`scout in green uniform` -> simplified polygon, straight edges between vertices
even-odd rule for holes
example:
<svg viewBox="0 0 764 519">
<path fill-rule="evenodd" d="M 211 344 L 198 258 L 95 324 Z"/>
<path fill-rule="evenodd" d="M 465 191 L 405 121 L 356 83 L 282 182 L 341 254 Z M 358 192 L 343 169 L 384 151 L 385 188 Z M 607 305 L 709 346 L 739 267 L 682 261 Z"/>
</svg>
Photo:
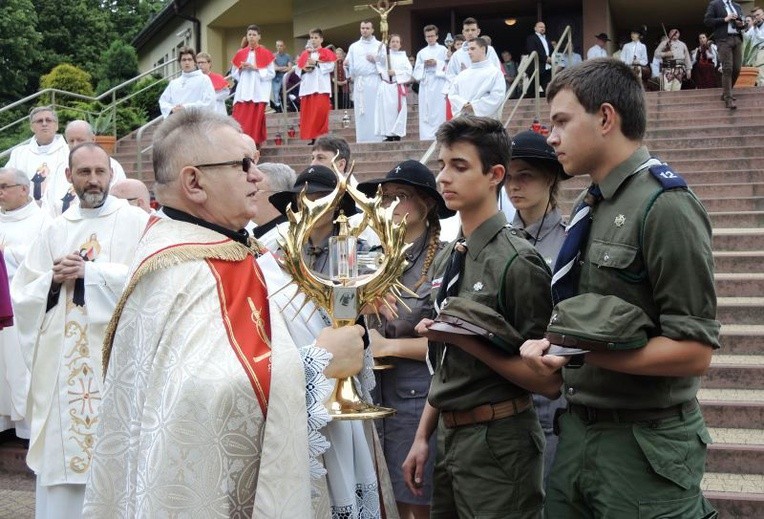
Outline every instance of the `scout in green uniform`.
<svg viewBox="0 0 764 519">
<path fill-rule="evenodd" d="M 560 418 L 560 441 L 548 488 L 545 512 L 549 518 L 627 517 L 716 517 L 716 513 L 699 490 L 709 438 L 696 398 L 700 377 L 709 366 L 713 349 L 719 347 L 719 324 L 715 319 L 716 312 L 710 222 L 703 206 L 675 172 L 652 158 L 642 143 L 647 122 L 643 90 L 627 66 L 613 59 L 596 59 L 561 72 L 549 86 L 547 98 L 551 106 L 552 131 L 548 139 L 568 175 L 590 175 L 593 185 L 589 192 L 590 227 L 582 239 L 570 271 L 571 294 L 565 295 L 555 289 L 557 281 L 565 281 L 560 264 L 568 241 L 563 245 L 552 282 L 556 299 L 577 298 L 597 315 L 613 315 L 613 304 L 635 306 L 649 318 L 646 344 L 639 349 L 618 347 L 631 342 L 614 331 L 611 340 L 591 341 L 594 334 L 603 339 L 605 316 L 592 320 L 579 333 L 546 335 L 569 346 L 575 345 L 577 335 L 591 343 L 591 351 L 562 368 L 569 411 Z M 522 345 L 523 358 L 541 372 L 563 366 L 569 357 L 542 355 L 550 345 L 548 340 L 534 340 Z M 552 326 L 560 318 L 553 313 Z"/>
<path fill-rule="evenodd" d="M 467 299 L 486 308 L 496 318 L 482 324 L 483 328 L 499 327 L 504 331 L 511 327 L 516 333 L 513 341 L 489 341 L 479 335 L 464 335 L 431 330 L 434 320 L 424 319 L 415 330 L 429 339 L 430 359 L 434 372 L 428 398 L 411 450 L 404 464 L 404 476 L 413 492 L 419 492 L 422 484 L 422 471 L 428 455 L 428 440 L 437 426 L 438 439 L 431 513 L 432 518 L 479 517 L 540 518 L 543 498 L 542 471 L 544 438 L 530 396 L 531 391 L 552 395 L 559 394 L 561 379 L 557 373 L 538 374 L 516 354 L 524 340 L 544 331 L 551 311 L 550 274 L 544 260 L 529 243 L 508 226 L 505 216 L 497 208 L 497 196 L 510 160 L 510 141 L 500 122 L 486 117 L 465 116 L 451 120 L 438 130 L 440 172 L 437 179 L 448 208 L 459 211 L 461 222 L 460 239 L 443 249 L 433 264 L 433 292 L 436 309 L 441 292 L 438 284 L 455 289 L 447 295 L 456 299 Z M 460 253 L 463 266 L 457 285 L 451 285 L 450 266 Z M 447 297 L 440 307 L 448 305 Z"/>
</svg>

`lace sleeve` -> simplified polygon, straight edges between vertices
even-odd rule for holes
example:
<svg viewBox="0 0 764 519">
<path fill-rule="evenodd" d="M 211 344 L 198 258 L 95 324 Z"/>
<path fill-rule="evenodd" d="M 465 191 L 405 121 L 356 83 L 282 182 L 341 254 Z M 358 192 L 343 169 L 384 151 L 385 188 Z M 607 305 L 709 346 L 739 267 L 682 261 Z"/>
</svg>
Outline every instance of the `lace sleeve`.
<svg viewBox="0 0 764 519">
<path fill-rule="evenodd" d="M 311 480 L 315 480 L 326 474 L 326 470 L 318 458 L 329 448 L 330 444 L 324 435 L 318 431 L 331 421 L 331 417 L 326 409 L 324 402 L 333 390 L 333 382 L 325 377 L 324 370 L 332 359 L 332 354 L 322 348 L 318 348 L 313 344 L 299 349 L 304 364 L 306 387 L 306 404 L 308 416 L 308 436 Z"/>
</svg>

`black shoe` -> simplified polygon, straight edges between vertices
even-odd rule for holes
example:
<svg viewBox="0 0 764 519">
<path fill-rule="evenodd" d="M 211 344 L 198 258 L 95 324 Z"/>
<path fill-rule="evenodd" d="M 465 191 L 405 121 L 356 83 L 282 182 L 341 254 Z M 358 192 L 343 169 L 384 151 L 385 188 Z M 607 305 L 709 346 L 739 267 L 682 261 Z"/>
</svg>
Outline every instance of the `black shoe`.
<svg viewBox="0 0 764 519">
<path fill-rule="evenodd" d="M 723 93 L 722 96 L 719 98 L 723 101 L 725 101 L 725 98 Z M 734 96 L 730 96 L 733 101 L 735 101 L 738 99 Z"/>
<path fill-rule="evenodd" d="M 313 146 L 315 143 L 315 139 L 311 139 L 313 140 L 310 140 L 308 144 L 309 146 Z"/>
<path fill-rule="evenodd" d="M 737 107 L 734 101 L 734 98 L 728 98 L 725 102 L 725 107 L 728 109 L 732 110 L 736 110 L 738 108 Z"/>
<path fill-rule="evenodd" d="M 396 139 L 392 136 L 386 136 L 383 140 L 383 142 L 391 142 L 395 140 Z"/>
</svg>

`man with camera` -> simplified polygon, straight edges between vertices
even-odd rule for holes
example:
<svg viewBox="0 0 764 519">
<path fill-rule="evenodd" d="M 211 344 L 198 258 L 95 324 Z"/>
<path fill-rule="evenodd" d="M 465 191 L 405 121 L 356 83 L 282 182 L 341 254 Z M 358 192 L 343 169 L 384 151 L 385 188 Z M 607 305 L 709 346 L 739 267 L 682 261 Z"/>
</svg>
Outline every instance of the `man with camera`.
<svg viewBox="0 0 764 519">
<path fill-rule="evenodd" d="M 713 39 L 717 44 L 719 58 L 722 64 L 722 84 L 723 90 L 722 99 L 725 103 L 726 108 L 733 110 L 737 108 L 732 92 L 732 88 L 739 75 L 742 64 L 742 36 L 741 32 L 745 27 L 744 17 L 740 5 L 729 0 L 712 0 L 707 7 L 704 19 L 705 25 L 713 29 Z"/>
</svg>

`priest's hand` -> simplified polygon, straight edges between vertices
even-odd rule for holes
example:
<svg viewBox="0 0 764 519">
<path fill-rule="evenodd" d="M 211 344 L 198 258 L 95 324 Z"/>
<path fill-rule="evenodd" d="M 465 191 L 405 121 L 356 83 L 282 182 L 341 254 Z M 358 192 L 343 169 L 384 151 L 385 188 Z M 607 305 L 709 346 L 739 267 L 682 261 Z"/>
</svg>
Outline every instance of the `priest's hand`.
<svg viewBox="0 0 764 519">
<path fill-rule="evenodd" d="M 85 274 L 85 262 L 80 255 L 76 253 L 73 253 L 66 256 L 54 260 L 54 264 L 52 269 L 53 273 L 53 281 L 56 283 L 63 283 L 68 280 L 75 280 L 79 278 L 84 278 Z"/>
<path fill-rule="evenodd" d="M 329 378 L 343 378 L 355 375 L 362 369 L 363 365 L 364 346 L 363 342 L 364 328 L 359 325 L 353 325 L 336 328 L 325 328 L 321 331 L 316 340 L 316 346 L 325 349 L 333 355 L 333 359 L 324 370 L 324 374 Z"/>
</svg>

